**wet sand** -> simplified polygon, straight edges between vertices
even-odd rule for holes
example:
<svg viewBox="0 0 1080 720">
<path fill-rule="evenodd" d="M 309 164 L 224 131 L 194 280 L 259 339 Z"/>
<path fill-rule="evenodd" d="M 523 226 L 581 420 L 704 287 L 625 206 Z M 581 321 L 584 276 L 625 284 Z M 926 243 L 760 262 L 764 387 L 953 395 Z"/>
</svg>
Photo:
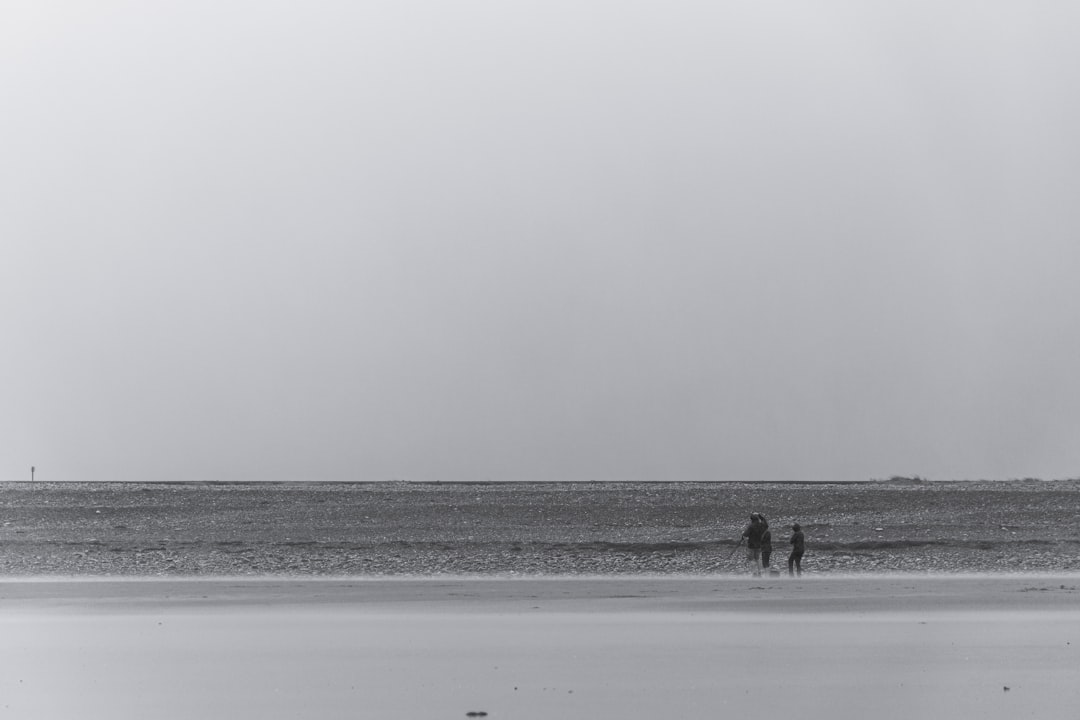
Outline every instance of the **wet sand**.
<svg viewBox="0 0 1080 720">
<path fill-rule="evenodd" d="M 791 579 L 731 577 L 690 578 L 295 580 L 9 580 L 0 582 L 0 711 L 18 718 L 345 718 L 451 718 L 482 710 L 494 718 L 688 718 L 769 715 L 804 718 L 1017 717 L 1075 717 L 1080 708 L 1080 575 L 952 576 L 862 576 Z"/>
</svg>

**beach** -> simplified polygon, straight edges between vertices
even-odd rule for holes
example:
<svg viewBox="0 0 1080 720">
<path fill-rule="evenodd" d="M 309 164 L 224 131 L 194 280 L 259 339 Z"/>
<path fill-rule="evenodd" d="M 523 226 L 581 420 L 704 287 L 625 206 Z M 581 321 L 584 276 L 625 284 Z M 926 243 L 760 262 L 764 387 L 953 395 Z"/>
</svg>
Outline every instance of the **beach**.
<svg viewBox="0 0 1080 720">
<path fill-rule="evenodd" d="M 1076 512 L 1080 482 L 1006 482 L 814 484 L 642 483 L 413 484 L 409 483 L 0 483 L 0 717 L 28 719 L 349 718 L 539 718 L 687 718 L 775 716 L 811 719 L 1076 717 L 1080 712 L 1080 532 Z M 808 534 L 803 577 L 752 576 L 736 543 L 750 509 L 766 513 L 773 525 L 774 565 L 785 566 L 787 523 L 799 520 Z"/>
<path fill-rule="evenodd" d="M 759 715 L 810 718 L 903 718 L 941 716 L 965 718 L 1075 717 L 1080 708 L 1080 576 L 1044 574 L 939 576 L 908 574 L 783 578 L 686 577 L 590 577 L 373 579 L 369 578 L 65 579 L 10 579 L 0 582 L 2 709 L 5 716 L 24 718 L 334 718 L 339 717 L 450 718 L 483 712 L 494 718 L 690 718 Z"/>
</svg>

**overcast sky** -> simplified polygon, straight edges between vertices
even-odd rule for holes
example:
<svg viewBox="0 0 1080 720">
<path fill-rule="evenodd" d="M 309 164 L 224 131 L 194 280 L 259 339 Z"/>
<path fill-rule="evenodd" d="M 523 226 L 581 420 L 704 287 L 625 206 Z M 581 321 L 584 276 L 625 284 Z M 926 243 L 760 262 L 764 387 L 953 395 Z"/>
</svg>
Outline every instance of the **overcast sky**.
<svg viewBox="0 0 1080 720">
<path fill-rule="evenodd" d="M 6 0 L 0 13 L 0 479 L 79 480 L 862 480 L 898 474 L 940 478 L 1080 477 L 1080 5 L 1071 2 L 610 0 L 160 1 Z"/>
</svg>

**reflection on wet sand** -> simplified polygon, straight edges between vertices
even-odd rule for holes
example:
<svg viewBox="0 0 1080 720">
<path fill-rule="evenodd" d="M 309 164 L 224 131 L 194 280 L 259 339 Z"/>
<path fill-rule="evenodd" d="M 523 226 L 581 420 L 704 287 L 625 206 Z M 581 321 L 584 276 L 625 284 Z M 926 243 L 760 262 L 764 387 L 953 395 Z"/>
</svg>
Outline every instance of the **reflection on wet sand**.
<svg viewBox="0 0 1080 720">
<path fill-rule="evenodd" d="M 1075 577 L 841 578 L 768 584 L 712 579 L 565 580 L 255 581 L 0 582 L 4 710 L 19 718 L 225 717 L 271 719 L 301 717 L 462 717 L 473 711 L 506 718 L 628 718 L 733 716 L 768 709 L 770 714 L 808 718 L 882 718 L 908 718 L 948 712 L 953 717 L 1010 718 L 1022 713 L 1051 717 L 1080 707 L 1080 692 L 1072 681 L 1080 650 L 1080 614 Z"/>
</svg>

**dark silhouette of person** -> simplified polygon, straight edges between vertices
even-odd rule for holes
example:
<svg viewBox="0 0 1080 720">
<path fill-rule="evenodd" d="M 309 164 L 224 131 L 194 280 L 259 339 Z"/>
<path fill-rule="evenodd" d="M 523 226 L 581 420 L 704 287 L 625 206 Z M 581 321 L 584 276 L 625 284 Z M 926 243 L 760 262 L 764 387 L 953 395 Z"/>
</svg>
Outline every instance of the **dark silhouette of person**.
<svg viewBox="0 0 1080 720">
<path fill-rule="evenodd" d="M 759 513 L 759 517 L 763 527 L 761 539 L 761 564 L 763 571 L 768 572 L 770 564 L 770 559 L 772 551 L 771 534 L 767 520 L 764 515 Z"/>
<path fill-rule="evenodd" d="M 752 571 L 755 576 L 760 576 L 761 572 L 761 539 L 765 528 L 764 524 L 757 513 L 750 514 L 750 524 L 743 530 L 742 537 L 746 539 L 747 555 L 747 561 L 753 563 Z"/>
<path fill-rule="evenodd" d="M 805 551 L 805 539 L 804 534 L 799 523 L 794 523 L 791 527 L 793 533 L 789 541 L 792 546 L 792 550 L 788 559 L 788 575 L 801 575 L 801 560 Z"/>
</svg>

